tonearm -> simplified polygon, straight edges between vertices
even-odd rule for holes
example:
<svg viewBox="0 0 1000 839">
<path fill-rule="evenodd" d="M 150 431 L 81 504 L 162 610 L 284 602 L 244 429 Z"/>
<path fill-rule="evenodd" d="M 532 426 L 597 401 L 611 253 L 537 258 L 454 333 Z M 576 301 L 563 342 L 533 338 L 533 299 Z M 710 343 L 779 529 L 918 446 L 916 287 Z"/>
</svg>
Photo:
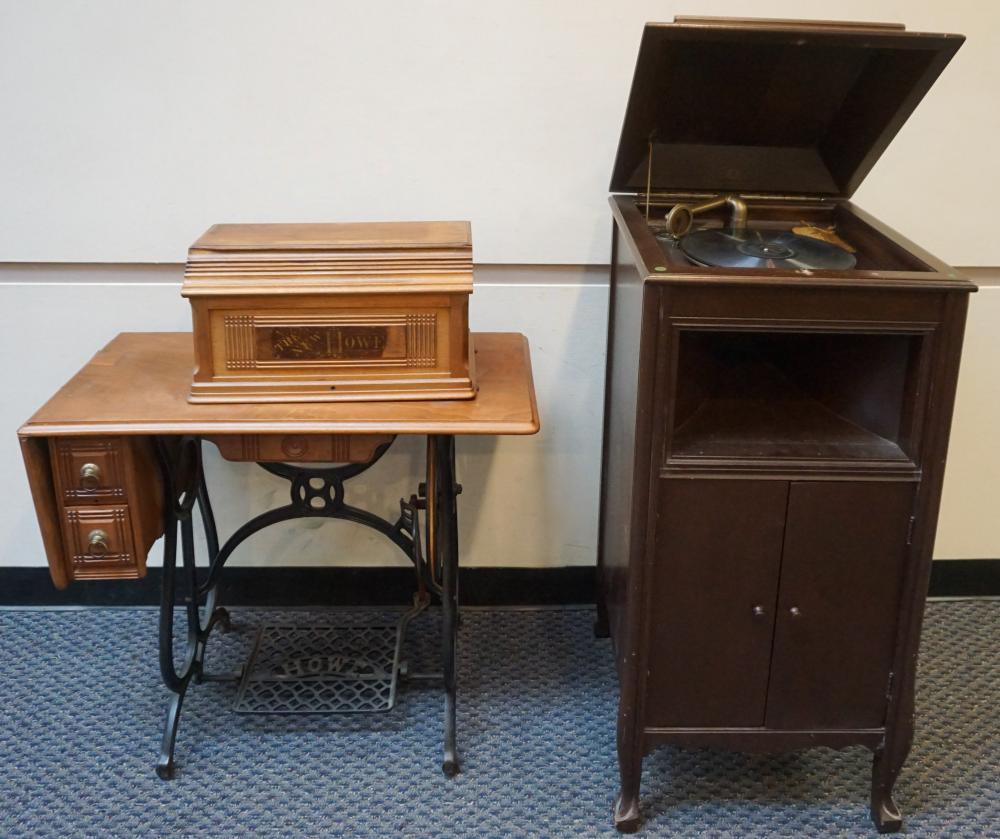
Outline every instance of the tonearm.
<svg viewBox="0 0 1000 839">
<path fill-rule="evenodd" d="M 688 233 L 693 223 L 696 214 L 716 208 L 726 204 L 731 208 L 732 212 L 729 228 L 737 230 L 745 229 L 747 225 L 747 206 L 745 201 L 738 196 L 730 194 L 717 197 L 696 205 L 681 203 L 675 204 L 666 215 L 666 232 L 669 236 L 679 239 Z"/>
</svg>

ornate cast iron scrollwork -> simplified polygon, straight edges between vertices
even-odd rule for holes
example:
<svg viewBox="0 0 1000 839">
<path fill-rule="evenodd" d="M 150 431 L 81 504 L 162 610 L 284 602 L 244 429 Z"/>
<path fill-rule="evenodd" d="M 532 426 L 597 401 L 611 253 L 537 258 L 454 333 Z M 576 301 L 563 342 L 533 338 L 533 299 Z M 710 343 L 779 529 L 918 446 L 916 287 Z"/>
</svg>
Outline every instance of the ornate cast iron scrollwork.
<svg viewBox="0 0 1000 839">
<path fill-rule="evenodd" d="M 454 481 L 454 439 L 447 436 L 428 437 L 427 483 L 421 486 L 421 496 L 400 501 L 400 516 L 394 523 L 345 502 L 344 482 L 366 471 L 382 457 L 392 441 L 380 446 L 368 462 L 324 467 L 307 467 L 284 463 L 258 463 L 266 471 L 289 482 L 290 503 L 249 519 L 220 547 L 202 468 L 200 439 L 193 437 L 157 439 L 157 446 L 166 498 L 163 587 L 160 615 L 160 662 L 165 685 L 174 694 L 169 705 L 157 771 L 162 778 L 174 777 L 174 751 L 181 707 L 190 681 L 205 678 L 240 678 L 231 676 L 212 677 L 203 673 L 207 639 L 216 624 L 229 628 L 229 614 L 215 603 L 222 570 L 235 549 L 252 535 L 273 524 L 294 519 L 322 517 L 352 521 L 378 531 L 396 544 L 413 563 L 418 583 L 410 618 L 430 604 L 430 589 L 441 598 L 443 622 L 442 659 L 446 699 L 443 770 L 450 776 L 458 771 L 455 730 L 455 646 L 457 634 L 457 512 L 454 498 L 461 489 Z M 210 561 L 205 579 L 199 583 L 195 561 L 193 511 L 196 503 L 202 518 Z M 178 671 L 174 656 L 174 610 L 180 601 L 187 613 L 187 649 L 184 666 Z M 180 533 L 185 583 L 179 587 L 176 572 L 177 529 Z M 428 552 L 423 551 L 418 514 L 420 509 L 427 509 Z M 178 587 L 185 591 L 178 602 Z"/>
</svg>

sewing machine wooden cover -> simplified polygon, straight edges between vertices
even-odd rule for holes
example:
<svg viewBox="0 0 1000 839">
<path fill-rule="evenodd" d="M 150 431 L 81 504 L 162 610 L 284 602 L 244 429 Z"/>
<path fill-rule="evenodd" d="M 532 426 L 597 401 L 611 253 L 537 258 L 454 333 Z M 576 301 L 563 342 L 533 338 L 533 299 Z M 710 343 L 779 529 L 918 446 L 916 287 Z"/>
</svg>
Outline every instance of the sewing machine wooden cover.
<svg viewBox="0 0 1000 839">
<path fill-rule="evenodd" d="M 228 224 L 212 226 L 190 249 L 182 292 L 192 303 L 196 363 L 190 395 L 191 402 L 279 402 L 472 398 L 476 391 L 468 324 L 468 300 L 473 288 L 471 232 L 468 221 L 320 224 Z"/>
</svg>

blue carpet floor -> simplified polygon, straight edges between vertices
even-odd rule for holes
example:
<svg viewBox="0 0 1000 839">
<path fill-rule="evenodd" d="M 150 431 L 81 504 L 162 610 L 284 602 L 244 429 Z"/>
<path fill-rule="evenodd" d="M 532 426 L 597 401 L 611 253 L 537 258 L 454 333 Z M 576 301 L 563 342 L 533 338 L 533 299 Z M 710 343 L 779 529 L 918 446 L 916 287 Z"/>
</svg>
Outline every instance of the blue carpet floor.
<svg viewBox="0 0 1000 839">
<path fill-rule="evenodd" d="M 440 773 L 441 693 L 433 686 L 407 686 L 389 714 L 345 717 L 254 717 L 230 712 L 237 687 L 227 683 L 194 685 L 185 705 L 177 747 L 178 778 L 164 783 L 154 775 L 166 697 L 157 670 L 155 610 L 0 611 L 0 837 L 260 837 L 390 836 L 563 837 L 614 836 L 609 811 L 618 782 L 614 743 L 616 692 L 609 642 L 591 637 L 591 610 L 467 610 L 461 632 L 459 734 L 463 774 L 448 780 Z M 916 745 L 896 789 L 909 836 L 1000 836 L 1000 602 L 979 601 L 930 604 L 921 661 Z M 645 836 L 872 836 L 867 807 L 870 755 L 861 748 L 835 752 L 823 749 L 774 757 L 661 749 L 646 759 L 643 786 Z M 235 610 L 236 632 L 212 639 L 209 669 L 233 668 L 245 656 L 257 625 L 274 619 L 319 623 L 323 613 Z M 424 616 L 411 627 L 410 660 L 416 665 L 433 650 L 434 619 Z"/>
</svg>

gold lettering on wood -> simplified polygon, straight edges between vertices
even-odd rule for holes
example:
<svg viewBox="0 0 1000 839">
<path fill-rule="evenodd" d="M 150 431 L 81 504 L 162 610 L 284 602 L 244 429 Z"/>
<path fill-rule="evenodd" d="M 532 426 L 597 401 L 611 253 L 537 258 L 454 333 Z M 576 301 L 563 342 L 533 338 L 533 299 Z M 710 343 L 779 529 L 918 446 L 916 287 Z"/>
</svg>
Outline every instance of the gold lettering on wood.
<svg viewBox="0 0 1000 839">
<path fill-rule="evenodd" d="M 276 326 L 257 329 L 258 356 L 259 360 L 304 360 L 377 359 L 382 357 L 387 347 L 389 327 L 373 326 L 326 326 L 322 325 L 294 326 Z"/>
<path fill-rule="evenodd" d="M 357 314 L 308 314 L 297 316 L 258 314 L 244 315 L 228 314 L 224 316 L 225 344 L 225 365 L 228 370 L 274 369 L 279 368 L 342 366 L 434 367 L 437 363 L 437 314 L 432 312 L 381 315 Z"/>
</svg>

